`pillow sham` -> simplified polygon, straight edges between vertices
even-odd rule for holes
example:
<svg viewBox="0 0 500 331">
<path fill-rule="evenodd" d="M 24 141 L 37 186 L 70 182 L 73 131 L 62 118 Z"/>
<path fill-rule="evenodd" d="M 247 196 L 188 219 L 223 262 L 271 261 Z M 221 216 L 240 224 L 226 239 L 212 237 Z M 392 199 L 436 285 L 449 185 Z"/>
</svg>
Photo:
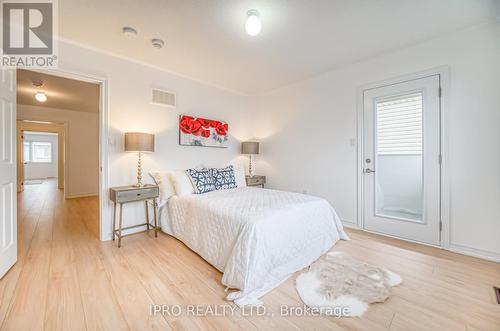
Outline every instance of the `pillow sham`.
<svg viewBox="0 0 500 331">
<path fill-rule="evenodd" d="M 195 189 L 196 194 L 206 193 L 215 190 L 215 187 L 211 169 L 187 169 L 186 172 L 190 178 L 193 185 Z"/>
<path fill-rule="evenodd" d="M 224 168 L 212 168 L 211 170 L 215 188 L 217 190 L 228 189 L 237 188 L 236 184 L 234 172 L 234 167 L 231 165 Z"/>
<path fill-rule="evenodd" d="M 195 193 L 195 190 L 193 185 L 189 177 L 186 173 L 185 171 L 177 170 L 178 171 L 173 171 L 171 174 L 171 178 L 175 189 L 175 193 L 179 196 L 189 195 Z"/>
<path fill-rule="evenodd" d="M 244 187 L 248 186 L 246 184 L 245 169 L 242 167 L 234 167 L 234 172 L 235 182 L 237 187 Z"/>
<path fill-rule="evenodd" d="M 169 198 L 175 194 L 175 189 L 171 179 L 172 171 L 158 171 L 156 172 L 150 172 L 149 174 L 155 182 L 159 187 L 159 191 L 160 195 L 159 200 L 159 205 L 162 206 Z"/>
</svg>

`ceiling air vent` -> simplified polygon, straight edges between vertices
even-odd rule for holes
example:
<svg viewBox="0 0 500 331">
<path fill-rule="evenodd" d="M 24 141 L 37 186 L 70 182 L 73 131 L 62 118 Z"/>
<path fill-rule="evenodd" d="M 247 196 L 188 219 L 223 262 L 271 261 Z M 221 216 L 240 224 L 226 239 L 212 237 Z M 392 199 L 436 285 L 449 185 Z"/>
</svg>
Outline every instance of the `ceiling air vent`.
<svg viewBox="0 0 500 331">
<path fill-rule="evenodd" d="M 151 103 L 153 104 L 162 106 L 175 108 L 176 106 L 176 97 L 175 93 L 167 91 L 152 88 L 152 99 Z"/>
</svg>

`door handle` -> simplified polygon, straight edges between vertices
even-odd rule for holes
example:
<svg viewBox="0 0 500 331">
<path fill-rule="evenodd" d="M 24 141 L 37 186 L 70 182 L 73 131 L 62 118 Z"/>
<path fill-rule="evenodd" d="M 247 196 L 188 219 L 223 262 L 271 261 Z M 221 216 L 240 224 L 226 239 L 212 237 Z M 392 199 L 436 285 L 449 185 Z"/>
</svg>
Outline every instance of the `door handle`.
<svg viewBox="0 0 500 331">
<path fill-rule="evenodd" d="M 367 169 L 364 169 L 364 173 L 373 173 L 376 171 L 369 168 L 365 168 Z"/>
</svg>

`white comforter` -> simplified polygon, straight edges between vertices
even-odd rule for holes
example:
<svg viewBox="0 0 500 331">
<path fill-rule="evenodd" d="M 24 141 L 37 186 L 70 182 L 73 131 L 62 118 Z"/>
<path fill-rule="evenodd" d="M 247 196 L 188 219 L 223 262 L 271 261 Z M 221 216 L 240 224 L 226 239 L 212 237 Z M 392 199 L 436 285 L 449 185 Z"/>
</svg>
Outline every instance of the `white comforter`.
<svg viewBox="0 0 500 331">
<path fill-rule="evenodd" d="M 308 195 L 267 189 L 243 187 L 234 189 L 216 191 L 204 194 L 172 197 L 161 211 L 161 222 L 163 230 L 179 239 L 223 273 L 222 282 L 225 286 L 239 290 L 228 295 L 228 299 L 233 301 L 240 306 L 248 304 L 260 304 L 259 298 L 283 282 L 294 272 L 308 266 L 328 250 L 340 239 L 348 239 L 336 212 L 326 200 Z"/>
</svg>

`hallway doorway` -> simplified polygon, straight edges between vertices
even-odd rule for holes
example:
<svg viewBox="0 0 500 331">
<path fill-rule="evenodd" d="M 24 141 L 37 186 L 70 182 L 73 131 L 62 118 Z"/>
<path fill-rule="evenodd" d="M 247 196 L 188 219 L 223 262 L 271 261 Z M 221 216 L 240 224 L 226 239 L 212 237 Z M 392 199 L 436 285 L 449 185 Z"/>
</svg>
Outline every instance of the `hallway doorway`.
<svg viewBox="0 0 500 331">
<path fill-rule="evenodd" d="M 17 95 L 18 167 L 18 192 L 23 192 L 29 186 L 42 185 L 46 183 L 59 189 L 65 199 L 93 198 L 99 202 L 100 168 L 100 116 L 101 88 L 100 84 L 49 73 L 18 69 L 17 74 Z M 87 225 L 96 238 L 100 238 L 100 223 L 99 217 Z"/>
</svg>

